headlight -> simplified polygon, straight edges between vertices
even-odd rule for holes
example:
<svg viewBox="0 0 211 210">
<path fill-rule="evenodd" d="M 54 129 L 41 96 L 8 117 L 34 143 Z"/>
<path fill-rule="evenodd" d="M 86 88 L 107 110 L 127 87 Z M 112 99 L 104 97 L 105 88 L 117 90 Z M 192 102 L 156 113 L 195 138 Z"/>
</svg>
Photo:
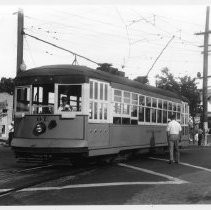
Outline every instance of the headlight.
<svg viewBox="0 0 211 210">
<path fill-rule="evenodd" d="M 34 135 L 39 136 L 37 135 L 43 134 L 46 130 L 46 126 L 43 122 L 39 122 L 41 123 L 36 124 L 33 131 Z"/>
</svg>

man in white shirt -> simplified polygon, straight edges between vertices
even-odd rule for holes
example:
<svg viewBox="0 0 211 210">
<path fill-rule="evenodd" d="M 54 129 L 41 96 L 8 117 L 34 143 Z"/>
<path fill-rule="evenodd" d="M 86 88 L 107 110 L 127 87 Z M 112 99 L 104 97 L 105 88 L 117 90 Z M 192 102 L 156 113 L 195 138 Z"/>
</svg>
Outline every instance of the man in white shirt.
<svg viewBox="0 0 211 210">
<path fill-rule="evenodd" d="M 179 141 L 181 141 L 181 132 L 182 130 L 181 125 L 174 119 L 176 118 L 175 115 L 172 115 L 171 118 L 171 122 L 169 122 L 166 130 L 167 132 L 167 138 L 169 146 L 169 150 L 170 156 L 169 164 L 171 164 L 174 160 L 174 154 L 175 156 L 175 162 L 178 163 L 179 163 Z"/>
</svg>

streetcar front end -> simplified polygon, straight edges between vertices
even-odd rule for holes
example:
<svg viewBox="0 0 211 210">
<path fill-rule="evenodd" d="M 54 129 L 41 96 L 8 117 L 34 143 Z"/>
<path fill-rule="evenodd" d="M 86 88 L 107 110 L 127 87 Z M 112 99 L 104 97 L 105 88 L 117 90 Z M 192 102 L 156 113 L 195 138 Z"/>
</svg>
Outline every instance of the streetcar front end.
<svg viewBox="0 0 211 210">
<path fill-rule="evenodd" d="M 87 84 L 82 81 L 78 82 L 74 79 L 64 83 L 54 79 L 50 76 L 44 78 L 39 76 L 37 77 L 32 77 L 25 77 L 16 79 L 14 113 L 15 128 L 14 137 L 11 144 L 12 150 L 14 151 L 17 158 L 40 157 L 48 157 L 55 158 L 62 157 L 87 156 L 88 152 L 88 146 L 86 138 L 86 130 L 88 118 L 88 113 L 86 113 L 86 96 L 85 92 L 87 88 Z"/>
</svg>

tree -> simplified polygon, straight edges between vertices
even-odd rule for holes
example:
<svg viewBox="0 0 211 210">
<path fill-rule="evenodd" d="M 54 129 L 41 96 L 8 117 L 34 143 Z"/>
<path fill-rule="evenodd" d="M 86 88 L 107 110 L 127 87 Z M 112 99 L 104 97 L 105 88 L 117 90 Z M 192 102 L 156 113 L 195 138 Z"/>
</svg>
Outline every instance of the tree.
<svg viewBox="0 0 211 210">
<path fill-rule="evenodd" d="M 0 81 L 0 92 L 6 92 L 12 95 L 13 95 L 14 91 L 14 79 L 10 78 L 6 79 L 8 78 L 2 77 Z"/>
<path fill-rule="evenodd" d="M 193 122 L 195 125 L 194 120 L 197 114 L 201 113 L 200 100 L 200 92 L 197 88 L 195 78 L 192 79 L 190 76 L 187 76 L 175 78 L 173 74 L 171 74 L 168 68 L 165 68 L 161 70 L 161 76 L 159 75 L 156 76 L 157 80 L 157 87 L 171 91 L 176 93 L 187 99 L 189 104 L 189 108 L 190 116 L 193 118 Z"/>
</svg>

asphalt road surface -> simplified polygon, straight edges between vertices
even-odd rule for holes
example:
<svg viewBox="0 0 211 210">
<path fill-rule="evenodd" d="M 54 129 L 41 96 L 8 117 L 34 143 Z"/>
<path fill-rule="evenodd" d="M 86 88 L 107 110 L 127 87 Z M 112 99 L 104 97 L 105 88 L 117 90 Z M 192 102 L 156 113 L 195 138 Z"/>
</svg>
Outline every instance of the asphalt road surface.
<svg viewBox="0 0 211 210">
<path fill-rule="evenodd" d="M 0 205 L 62 205 L 104 205 L 125 204 L 132 205 L 181 204 L 211 204 L 211 147 L 203 147 L 193 146 L 181 150 L 181 164 L 168 164 L 168 153 L 148 156 L 140 156 L 126 161 L 103 165 L 94 165 L 79 167 L 73 167 L 69 165 L 62 165 L 58 166 L 52 165 L 42 165 L 22 163 L 17 163 L 9 147 L 0 146 Z"/>
</svg>

